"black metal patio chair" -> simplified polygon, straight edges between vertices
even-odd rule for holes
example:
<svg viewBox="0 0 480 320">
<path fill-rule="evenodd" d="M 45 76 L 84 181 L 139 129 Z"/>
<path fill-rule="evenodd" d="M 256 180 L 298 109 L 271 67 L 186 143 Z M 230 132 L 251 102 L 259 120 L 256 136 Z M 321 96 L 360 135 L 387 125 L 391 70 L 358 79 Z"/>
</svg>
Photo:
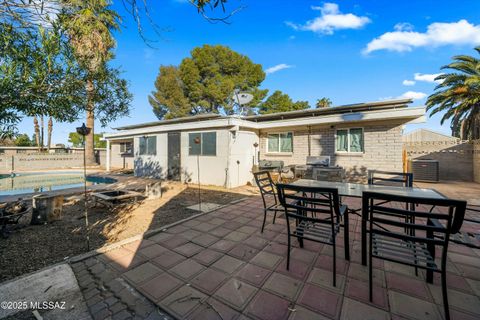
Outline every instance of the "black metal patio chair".
<svg viewBox="0 0 480 320">
<path fill-rule="evenodd" d="M 450 240 L 455 243 L 466 246 L 471 248 L 480 249 L 480 233 L 478 230 L 480 230 L 480 206 L 468 205 L 466 209 L 466 213 L 465 216 L 464 221 L 477 227 L 477 231 L 466 231 L 460 230 L 456 233 L 450 236 Z"/>
<path fill-rule="evenodd" d="M 261 195 L 263 203 L 264 209 L 264 217 L 261 232 L 263 233 L 265 225 L 268 211 L 274 214 L 272 223 L 275 224 L 276 215 L 278 211 L 283 212 L 284 208 L 279 202 L 277 197 L 277 193 L 275 184 L 272 179 L 269 171 L 261 171 L 253 173 L 256 183 L 259 188 Z"/>
<path fill-rule="evenodd" d="M 413 187 L 413 174 L 411 173 L 397 172 L 377 170 L 368 170 L 368 184 L 373 185 L 401 186 L 406 187 Z"/>
<path fill-rule="evenodd" d="M 345 260 L 349 260 L 349 237 L 348 226 L 349 224 L 347 206 L 340 206 L 338 191 L 336 188 L 302 187 L 283 184 L 277 184 L 279 200 L 283 207 L 287 221 L 288 242 L 287 265 L 289 271 L 291 242 L 291 237 L 296 237 L 299 242 L 300 247 L 303 248 L 303 240 L 308 240 L 333 246 L 333 286 L 336 286 L 336 237 L 340 233 L 341 219 L 343 216 L 344 222 Z M 294 227 L 290 225 L 293 219 L 295 223 Z"/>
<path fill-rule="evenodd" d="M 372 302 L 372 273 L 373 267 L 372 262 L 373 258 L 385 260 L 426 270 L 427 282 L 433 283 L 433 271 L 441 274 L 442 293 L 446 320 L 450 319 L 447 291 L 446 274 L 447 253 L 450 235 L 459 231 L 464 219 L 466 205 L 465 201 L 446 199 L 439 199 L 417 198 L 370 192 L 364 192 L 362 200 L 362 210 L 368 214 L 369 228 L 369 297 Z M 422 211 L 414 211 L 413 209 L 425 207 L 426 206 L 433 206 L 437 208 L 436 212 Z M 411 203 L 415 205 L 410 208 L 413 210 L 399 209 L 403 206 L 395 206 L 394 203 Z M 439 265 L 435 260 L 435 252 L 437 247 L 442 249 Z M 405 229 L 414 230 L 414 236 L 404 230 Z"/>
</svg>

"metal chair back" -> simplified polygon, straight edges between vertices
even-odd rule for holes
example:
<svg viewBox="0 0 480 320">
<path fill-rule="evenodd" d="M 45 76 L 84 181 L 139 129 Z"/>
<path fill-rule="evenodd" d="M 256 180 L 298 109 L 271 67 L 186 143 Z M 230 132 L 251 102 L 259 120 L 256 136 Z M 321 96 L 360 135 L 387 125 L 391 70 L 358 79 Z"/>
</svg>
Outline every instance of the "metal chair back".
<svg viewBox="0 0 480 320">
<path fill-rule="evenodd" d="M 411 173 L 398 172 L 375 170 L 368 170 L 368 185 L 383 185 L 394 186 L 413 187 L 413 174 Z"/>
</svg>

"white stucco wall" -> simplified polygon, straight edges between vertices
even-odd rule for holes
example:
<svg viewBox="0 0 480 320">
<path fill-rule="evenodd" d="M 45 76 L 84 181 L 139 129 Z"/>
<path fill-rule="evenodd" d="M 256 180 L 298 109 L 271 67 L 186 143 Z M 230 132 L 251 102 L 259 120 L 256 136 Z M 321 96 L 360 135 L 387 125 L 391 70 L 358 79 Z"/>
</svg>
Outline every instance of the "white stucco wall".
<svg viewBox="0 0 480 320">
<path fill-rule="evenodd" d="M 238 131 L 235 137 L 232 136 L 232 139 L 230 151 L 230 159 L 231 159 L 229 167 L 230 177 L 230 187 L 235 187 L 247 184 L 247 182 L 252 183 L 253 179 L 252 170 L 255 161 L 259 159 L 254 160 L 255 152 L 254 144 L 255 142 L 259 143 L 258 135 L 254 132 L 246 131 Z"/>
<path fill-rule="evenodd" d="M 230 133 L 227 129 L 213 130 L 207 130 L 195 131 L 186 131 L 181 133 L 181 155 L 182 177 L 182 181 L 193 183 L 198 183 L 197 156 L 195 155 L 189 155 L 189 133 L 204 132 L 216 132 L 216 156 L 204 156 L 200 155 L 198 158 L 200 167 L 200 183 L 206 185 L 228 186 L 227 183 L 227 175 L 226 170 L 228 166 L 229 145 Z"/>
<path fill-rule="evenodd" d="M 166 176 L 167 168 L 167 133 L 160 133 L 158 134 L 144 135 L 147 136 L 151 136 L 155 135 L 157 137 L 156 142 L 156 155 L 140 155 L 139 152 L 139 138 L 138 136 L 134 138 L 134 150 L 135 154 L 134 165 L 135 169 L 134 170 L 136 176 L 143 176 L 159 178 L 163 178 Z"/>
</svg>

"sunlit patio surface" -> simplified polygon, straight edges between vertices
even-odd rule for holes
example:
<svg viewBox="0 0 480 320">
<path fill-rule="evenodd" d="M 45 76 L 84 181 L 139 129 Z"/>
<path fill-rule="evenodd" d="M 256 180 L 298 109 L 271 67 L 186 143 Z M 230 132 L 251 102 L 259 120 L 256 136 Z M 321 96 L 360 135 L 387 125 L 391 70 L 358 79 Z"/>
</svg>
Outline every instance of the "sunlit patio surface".
<svg viewBox="0 0 480 320">
<path fill-rule="evenodd" d="M 434 284 L 427 284 L 423 270 L 416 276 L 413 268 L 374 259 L 373 302 L 368 300 L 368 268 L 361 265 L 360 240 L 360 217 L 350 214 L 350 236 L 351 262 L 343 258 L 343 230 L 337 238 L 337 287 L 332 287 L 332 247 L 308 241 L 302 250 L 294 238 L 290 271 L 286 270 L 287 237 L 285 219 L 280 217 L 272 224 L 272 215 L 268 217 L 264 233 L 260 232 L 263 216 L 262 204 L 260 197 L 253 197 L 184 222 L 140 241 L 135 241 L 101 255 L 95 256 L 72 265 L 92 316 L 96 319 L 126 319 L 133 316 L 151 319 L 177 318 L 184 319 L 443 319 L 443 308 L 439 274 L 434 276 Z M 452 319 L 480 319 L 480 251 L 450 242 L 447 270 L 448 294 Z M 351 208 L 360 208 L 360 200 L 346 201 Z"/>
</svg>

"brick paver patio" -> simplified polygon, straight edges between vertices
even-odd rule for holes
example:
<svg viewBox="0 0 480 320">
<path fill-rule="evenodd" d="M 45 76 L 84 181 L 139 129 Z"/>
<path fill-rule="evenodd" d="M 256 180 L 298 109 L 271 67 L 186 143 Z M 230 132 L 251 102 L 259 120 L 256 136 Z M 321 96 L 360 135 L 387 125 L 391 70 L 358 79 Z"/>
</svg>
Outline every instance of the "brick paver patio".
<svg viewBox="0 0 480 320">
<path fill-rule="evenodd" d="M 361 265 L 359 216 L 350 215 L 350 232 L 351 262 L 343 260 L 343 238 L 337 239 L 337 287 L 332 286 L 332 258 L 331 247 L 307 241 L 302 250 L 294 240 L 290 271 L 286 271 L 286 228 L 284 219 L 278 218 L 274 226 L 269 218 L 264 233 L 260 232 L 263 215 L 261 199 L 254 197 L 185 222 L 149 238 L 132 243 L 73 265 L 88 305 L 94 318 L 126 319 L 134 314 L 140 318 L 163 319 L 169 316 L 181 319 L 408 319 L 443 319 L 443 311 L 440 281 L 438 276 L 431 285 L 425 282 L 425 274 L 420 271 L 417 278 L 413 268 L 392 263 L 374 260 L 374 298 L 371 304 L 368 298 L 368 268 Z M 450 308 L 452 319 L 480 319 L 480 251 L 451 243 L 449 251 L 448 274 Z M 347 202 L 350 207 L 360 207 L 359 199 Z M 93 283 L 86 274 L 97 280 Z M 169 315 L 160 314 L 158 309 Z M 127 288 L 120 283 L 127 283 Z"/>
</svg>

